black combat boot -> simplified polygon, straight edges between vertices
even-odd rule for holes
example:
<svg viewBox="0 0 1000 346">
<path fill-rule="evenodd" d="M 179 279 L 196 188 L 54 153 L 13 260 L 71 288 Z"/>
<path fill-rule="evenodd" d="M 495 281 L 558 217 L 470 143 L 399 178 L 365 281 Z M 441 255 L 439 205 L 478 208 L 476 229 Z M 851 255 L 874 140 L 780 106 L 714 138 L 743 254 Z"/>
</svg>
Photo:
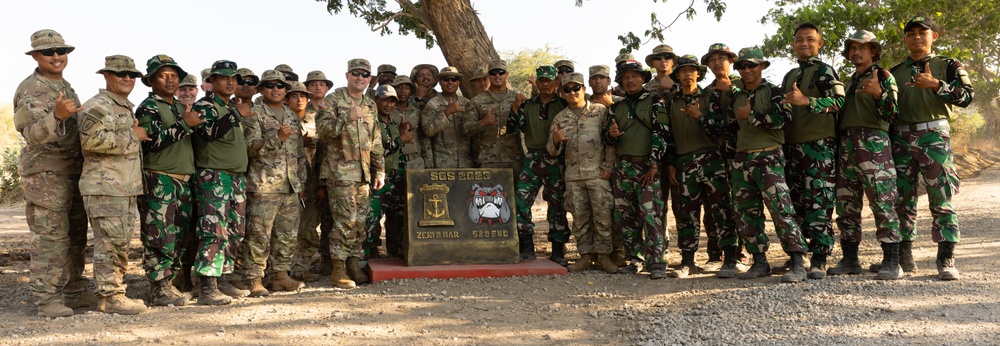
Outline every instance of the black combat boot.
<svg viewBox="0 0 1000 346">
<path fill-rule="evenodd" d="M 220 280 L 226 280 L 216 277 L 200 276 L 200 286 L 201 286 L 198 304 L 203 305 L 224 305 L 229 304 L 233 301 L 231 297 L 219 291 L 217 282 Z"/>
<path fill-rule="evenodd" d="M 520 260 L 523 261 L 533 260 L 537 258 L 535 251 L 533 239 L 530 234 L 526 235 L 519 235 L 519 248 Z"/>
<path fill-rule="evenodd" d="M 826 274 L 827 260 L 827 255 L 814 253 L 810 259 L 810 268 L 808 272 L 807 277 L 810 279 L 820 280 L 825 278 Z"/>
<path fill-rule="evenodd" d="M 742 273 L 737 276 L 740 279 L 751 279 L 761 277 L 766 277 L 772 275 L 772 269 L 768 262 L 767 258 L 765 253 L 758 253 L 753 255 L 753 264 L 747 272 Z"/>
<path fill-rule="evenodd" d="M 887 260 L 883 265 L 881 269 L 876 275 L 876 279 L 883 280 L 892 280 L 899 279 L 902 275 L 902 269 L 899 263 L 900 247 L 900 243 L 881 243 L 881 247 Z"/>
<path fill-rule="evenodd" d="M 960 274 L 954 264 L 954 247 L 956 243 L 952 242 L 943 241 L 938 243 L 938 250 L 936 264 L 939 274 L 937 279 L 945 281 L 960 280 Z"/>
<path fill-rule="evenodd" d="M 564 267 L 568 266 L 569 264 L 565 257 L 565 243 L 559 242 L 552 242 L 552 249 L 551 254 L 549 257 L 550 260 Z"/>
<path fill-rule="evenodd" d="M 679 267 L 672 272 L 668 273 L 669 276 L 675 278 L 685 278 L 692 274 L 696 274 L 700 271 L 696 264 L 694 257 L 695 257 L 695 250 L 685 250 L 681 252 L 682 256 L 682 260 Z"/>
<path fill-rule="evenodd" d="M 827 269 L 827 274 L 830 275 L 857 274 L 861 274 L 863 270 L 858 257 L 859 246 L 860 242 L 854 242 L 845 240 L 841 240 L 841 245 L 843 256 L 836 266 Z"/>
<path fill-rule="evenodd" d="M 738 249 L 736 246 L 730 246 L 723 249 L 723 263 L 721 267 L 718 272 L 716 277 L 721 278 L 730 278 L 735 277 L 738 271 L 737 269 L 738 257 L 737 253 Z"/>
<path fill-rule="evenodd" d="M 788 272 L 782 276 L 782 282 L 800 282 L 806 280 L 807 276 L 806 270 L 804 268 L 804 263 L 803 254 L 799 253 L 790 253 L 790 259 L 791 265 Z"/>
<path fill-rule="evenodd" d="M 913 241 L 901 241 L 899 249 L 899 263 L 904 273 L 914 273 L 917 268 L 912 252 Z"/>
</svg>

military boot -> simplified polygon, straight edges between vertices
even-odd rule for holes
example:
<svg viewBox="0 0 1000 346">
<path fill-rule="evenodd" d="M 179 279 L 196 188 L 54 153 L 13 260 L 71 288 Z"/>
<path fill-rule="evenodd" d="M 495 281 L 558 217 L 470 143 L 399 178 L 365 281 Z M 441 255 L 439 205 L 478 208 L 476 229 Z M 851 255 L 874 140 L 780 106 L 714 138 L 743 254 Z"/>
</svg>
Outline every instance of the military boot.
<svg viewBox="0 0 1000 346">
<path fill-rule="evenodd" d="M 782 276 L 782 282 L 800 282 L 806 280 L 807 276 L 806 271 L 804 267 L 804 263 L 803 254 L 799 253 L 791 253 L 790 256 L 791 267 L 789 269 L 787 273 Z"/>
<path fill-rule="evenodd" d="M 85 289 L 78 292 L 72 293 L 63 293 L 63 305 L 71 309 L 93 308 L 97 306 L 99 298 L 92 291 Z"/>
<path fill-rule="evenodd" d="M 936 264 L 938 272 L 938 279 L 944 281 L 960 280 L 960 274 L 954 263 L 954 247 L 956 243 L 952 242 L 943 241 L 938 243 L 938 250 Z"/>
<path fill-rule="evenodd" d="M 869 268 L 869 271 L 873 273 L 878 273 L 882 268 L 888 261 L 888 257 L 889 253 L 883 252 L 883 257 L 881 261 L 876 263 L 871 264 Z"/>
<path fill-rule="evenodd" d="M 766 277 L 772 275 L 772 270 L 769 264 L 765 253 L 760 253 L 756 254 L 753 254 L 753 263 L 751 267 L 745 272 L 736 276 L 740 279 L 751 279 L 761 277 Z"/>
<path fill-rule="evenodd" d="M 47 303 L 39 304 L 37 306 L 37 315 L 41 317 L 66 317 L 71 316 L 75 313 L 73 310 L 67 307 L 58 299 L 50 299 Z"/>
<path fill-rule="evenodd" d="M 242 289 L 238 288 L 231 284 L 232 282 L 223 277 L 219 277 L 217 280 L 217 286 L 218 290 L 227 295 L 233 298 L 238 298 L 247 297 L 250 293 L 250 291 L 246 289 Z M 240 285 L 246 287 L 241 282 Z M 235 280 L 238 282 L 239 280 Z"/>
<path fill-rule="evenodd" d="M 692 250 L 683 250 L 681 256 L 682 254 L 682 260 L 679 267 L 675 270 L 669 273 L 669 276 L 675 278 L 685 278 L 690 275 L 695 274 L 699 272 L 699 268 L 697 266 L 694 257 L 696 253 Z"/>
<path fill-rule="evenodd" d="M 533 238 L 529 235 L 523 235 L 523 236 L 519 234 L 519 248 L 520 260 L 523 261 L 533 260 L 537 258 L 535 251 Z"/>
<path fill-rule="evenodd" d="M 858 258 L 859 242 L 854 242 L 845 240 L 841 240 L 842 258 L 835 266 L 827 269 L 827 275 L 859 274 L 863 273 L 863 269 Z"/>
<path fill-rule="evenodd" d="M 201 277 L 199 276 L 192 276 L 191 280 L 193 287 L 190 292 L 193 298 L 194 297 L 199 297 L 201 289 L 200 290 L 201 284 Z"/>
<path fill-rule="evenodd" d="M 610 256 L 606 254 L 598 254 L 597 257 L 596 263 L 605 273 L 609 274 L 613 274 L 618 273 L 618 266 L 614 262 Z"/>
<path fill-rule="evenodd" d="M 319 280 L 322 276 L 306 271 L 297 271 L 291 274 L 294 279 L 305 282 L 313 282 Z"/>
<path fill-rule="evenodd" d="M 573 264 L 566 267 L 569 272 L 580 272 L 591 269 L 596 258 L 596 256 L 592 254 L 581 254 L 579 259 Z"/>
<path fill-rule="evenodd" d="M 627 265 L 628 264 L 625 258 L 624 252 L 622 251 L 613 251 L 609 257 L 612 261 L 612 263 L 618 267 L 623 267 Z"/>
<path fill-rule="evenodd" d="M 343 289 L 352 289 L 357 287 L 356 283 L 348 277 L 347 273 L 346 264 L 343 260 L 336 259 L 332 261 L 332 271 L 330 278 L 332 286 Z"/>
<path fill-rule="evenodd" d="M 333 271 L 333 263 L 331 258 L 328 253 L 326 254 L 321 254 L 320 261 L 313 266 L 310 271 L 317 274 L 325 276 L 326 275 L 330 275 Z"/>
<path fill-rule="evenodd" d="M 899 279 L 902 275 L 902 269 L 899 264 L 899 256 L 900 244 L 896 243 L 880 243 L 882 250 L 887 260 L 877 274 L 875 279 L 884 280 L 890 280 Z"/>
<path fill-rule="evenodd" d="M 549 259 L 554 262 L 564 267 L 568 266 L 568 262 L 565 258 L 565 252 L 566 244 L 561 242 L 552 242 L 552 250 Z"/>
<path fill-rule="evenodd" d="M 356 257 L 349 257 L 346 262 L 346 268 L 348 276 L 358 285 L 368 283 L 370 280 L 367 274 L 361 268 L 360 263 L 360 259 Z"/>
<path fill-rule="evenodd" d="M 782 265 L 778 266 L 772 267 L 772 274 L 777 275 L 783 274 L 789 271 L 793 264 L 791 259 L 785 261 Z"/>
<path fill-rule="evenodd" d="M 235 288 L 239 290 L 249 290 L 248 286 L 244 283 L 243 279 L 240 275 L 232 274 L 225 274 L 220 280 L 224 280 L 230 285 Z M 223 289 L 224 284 L 220 281 L 219 286 L 220 290 Z M 239 298 L 238 296 L 233 298 Z"/>
<path fill-rule="evenodd" d="M 724 248 L 723 249 L 723 263 L 716 276 L 716 277 L 721 278 L 731 278 L 736 276 L 738 272 L 736 266 L 738 262 L 737 253 L 737 246 L 729 246 Z"/>
<path fill-rule="evenodd" d="M 273 280 L 272 278 L 271 286 L 272 290 L 277 291 L 296 291 L 304 287 L 304 283 L 293 279 L 284 271 L 280 271 L 275 273 Z"/>
<path fill-rule="evenodd" d="M 814 253 L 810 259 L 810 268 L 806 276 L 810 279 L 820 280 L 825 278 L 827 269 L 827 255 Z"/>
<path fill-rule="evenodd" d="M 724 262 L 723 255 L 719 254 L 710 254 L 709 258 L 705 264 L 700 267 L 702 271 L 712 272 L 716 272 L 720 270 Z"/>
<path fill-rule="evenodd" d="M 224 305 L 229 304 L 233 301 L 231 297 L 221 292 L 218 288 L 218 280 L 224 280 L 217 277 L 201 276 L 199 278 L 200 294 L 197 302 L 201 305 Z"/>
<path fill-rule="evenodd" d="M 904 273 L 914 273 L 917 268 L 912 252 L 913 241 L 901 241 L 899 251 L 899 263 Z"/>
<path fill-rule="evenodd" d="M 147 308 L 141 300 L 128 298 L 122 293 L 118 293 L 109 297 L 100 297 L 98 305 L 98 311 L 108 314 L 115 313 L 123 315 L 133 315 L 145 312 Z"/>
<path fill-rule="evenodd" d="M 270 295 L 270 291 L 265 288 L 262 282 L 262 278 L 251 278 L 247 280 L 247 285 L 250 292 L 249 297 L 261 297 Z"/>
<path fill-rule="evenodd" d="M 654 265 L 650 265 L 649 272 L 650 273 L 649 278 L 651 280 L 656 280 L 663 279 L 667 277 L 667 275 L 664 264 L 658 264 Z"/>
<path fill-rule="evenodd" d="M 170 280 L 164 279 L 150 283 L 151 284 L 153 299 L 153 306 L 167 306 L 171 305 L 176 306 L 185 306 L 191 298 L 191 295 L 187 293 L 181 293 L 172 285 Z"/>
<path fill-rule="evenodd" d="M 172 283 L 179 291 L 183 292 L 187 292 L 191 291 L 194 287 L 192 282 L 191 275 L 192 268 L 186 265 L 182 265 L 181 270 L 173 279 Z"/>
</svg>

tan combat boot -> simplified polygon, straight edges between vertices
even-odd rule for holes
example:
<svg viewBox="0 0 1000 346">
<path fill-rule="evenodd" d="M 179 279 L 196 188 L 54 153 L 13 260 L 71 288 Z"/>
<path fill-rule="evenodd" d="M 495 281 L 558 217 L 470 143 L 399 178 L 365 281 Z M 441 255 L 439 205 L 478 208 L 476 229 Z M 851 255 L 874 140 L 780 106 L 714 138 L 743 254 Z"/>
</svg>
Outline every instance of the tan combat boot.
<svg viewBox="0 0 1000 346">
<path fill-rule="evenodd" d="M 219 280 L 226 280 L 229 285 L 239 290 L 249 290 L 249 287 L 243 282 L 243 278 L 241 276 L 233 274 L 223 275 L 223 277 Z M 219 285 L 220 289 L 225 285 L 220 281 Z"/>
<path fill-rule="evenodd" d="M 182 306 L 187 305 L 187 302 L 191 299 L 191 295 L 188 293 L 181 293 L 173 286 L 169 280 L 163 278 L 163 280 L 151 282 L 153 299 L 153 305 L 158 306 L 169 306 L 167 305 Z"/>
<path fill-rule="evenodd" d="M 598 266 L 607 274 L 613 274 L 618 273 L 618 266 L 614 262 L 612 258 L 607 254 L 599 254 L 596 261 Z"/>
<path fill-rule="evenodd" d="M 58 299 L 53 299 L 45 303 L 37 305 L 37 312 L 38 316 L 43 317 L 66 317 L 71 316 L 75 313 L 73 310 L 67 307 Z"/>
<path fill-rule="evenodd" d="M 93 308 L 97 306 L 98 302 L 98 297 L 94 293 L 89 290 L 85 290 L 75 293 L 63 293 L 63 304 L 70 309 Z"/>
<path fill-rule="evenodd" d="M 596 258 L 593 254 L 581 254 L 579 259 L 573 264 L 566 267 L 569 272 L 579 272 L 587 270 L 591 268 Z"/>
<path fill-rule="evenodd" d="M 219 291 L 217 282 L 220 280 L 226 280 L 221 278 L 204 276 L 201 276 L 197 278 L 199 280 L 200 292 L 198 304 L 203 305 L 223 305 L 230 304 L 232 300 L 231 297 Z"/>
<path fill-rule="evenodd" d="M 337 259 L 332 259 L 332 272 L 330 276 L 331 284 L 335 287 L 343 289 L 352 289 L 357 287 L 355 282 L 348 278 L 345 261 Z"/>
<path fill-rule="evenodd" d="M 347 272 L 350 278 L 357 284 L 363 284 L 369 282 L 369 278 L 367 274 L 360 268 L 360 259 L 356 257 L 349 257 L 346 262 L 346 266 Z"/>
<path fill-rule="evenodd" d="M 297 280 L 305 282 L 313 282 L 318 280 L 322 277 L 318 274 L 316 274 L 306 271 L 301 270 L 292 272 L 291 277 Z"/>
<path fill-rule="evenodd" d="M 271 282 L 271 286 L 272 290 L 277 291 L 296 291 L 304 287 L 304 283 L 293 279 L 284 271 L 279 271 L 274 274 L 274 277 Z"/>
<path fill-rule="evenodd" d="M 122 292 L 108 297 L 101 297 L 99 300 L 98 311 L 108 314 L 115 313 L 123 315 L 133 315 L 145 312 L 147 308 L 141 300 L 127 298 Z"/>
<path fill-rule="evenodd" d="M 263 286 L 261 278 L 252 278 L 247 280 L 248 285 L 247 285 L 250 292 L 249 297 L 260 297 L 269 295 L 271 293 Z"/>
<path fill-rule="evenodd" d="M 231 282 L 224 277 L 219 277 L 217 280 L 217 286 L 218 290 L 227 295 L 233 298 L 238 298 L 247 297 L 250 293 L 250 291 L 246 289 L 242 289 L 238 288 L 231 284 Z M 235 280 L 238 282 L 239 280 Z"/>
</svg>

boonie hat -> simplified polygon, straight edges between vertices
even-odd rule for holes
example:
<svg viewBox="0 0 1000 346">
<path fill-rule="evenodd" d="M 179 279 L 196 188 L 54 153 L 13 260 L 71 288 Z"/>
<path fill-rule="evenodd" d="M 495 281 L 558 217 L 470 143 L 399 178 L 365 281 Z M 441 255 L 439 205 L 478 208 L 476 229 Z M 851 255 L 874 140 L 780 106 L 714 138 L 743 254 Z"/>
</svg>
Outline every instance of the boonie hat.
<svg viewBox="0 0 1000 346">
<path fill-rule="evenodd" d="M 141 82 L 146 86 L 150 86 L 148 79 L 156 73 L 161 67 L 169 66 L 173 67 L 177 72 L 179 79 L 182 80 L 188 76 L 188 73 L 181 69 L 173 58 L 164 54 L 159 54 L 147 60 L 146 65 L 146 74 L 141 78 Z"/>
<path fill-rule="evenodd" d="M 377 70 L 377 74 L 380 74 L 388 72 L 393 74 L 397 74 L 397 70 L 395 66 L 388 64 L 383 64 L 378 66 Z"/>
<path fill-rule="evenodd" d="M 309 82 L 316 81 L 324 81 L 328 88 L 332 88 L 334 84 L 331 80 L 327 78 L 323 72 L 318 70 L 314 70 L 307 74 L 307 78 L 304 83 L 308 84 Z"/>
<path fill-rule="evenodd" d="M 677 73 L 684 67 L 691 66 L 697 68 L 699 72 L 699 77 L 698 75 L 697 81 L 702 81 L 706 77 L 707 71 L 707 66 L 700 64 L 697 57 L 691 54 L 687 54 L 682 56 L 677 59 L 676 65 L 672 71 L 669 76 L 672 79 L 676 82 L 679 82 L 677 78 Z"/>
<path fill-rule="evenodd" d="M 305 94 L 307 98 L 312 98 L 313 94 L 306 89 L 304 83 L 297 81 L 288 81 L 288 88 L 286 96 L 290 95 L 295 92 L 300 92 Z"/>
<path fill-rule="evenodd" d="M 438 74 L 436 79 L 439 80 L 444 77 L 453 76 L 457 77 L 461 79 L 465 77 L 460 73 L 456 67 L 452 66 L 448 66 L 448 67 L 443 68 L 439 74 Z"/>
<path fill-rule="evenodd" d="M 737 58 L 737 54 L 731 51 L 729 47 L 725 44 L 721 43 L 715 43 L 709 46 L 708 53 L 702 56 L 701 60 L 701 64 L 707 65 L 710 57 L 715 53 L 722 52 L 729 56 L 730 62 L 734 62 Z"/>
<path fill-rule="evenodd" d="M 842 52 L 842 56 L 850 61 L 849 50 L 852 42 L 856 42 L 862 44 L 870 44 L 874 46 L 876 50 L 872 58 L 873 62 L 879 62 L 881 57 L 882 47 L 876 37 L 872 32 L 865 30 L 859 30 L 846 39 L 844 48 Z"/>
<path fill-rule="evenodd" d="M 236 76 L 237 74 L 238 67 L 236 63 L 232 61 L 226 60 L 219 60 L 214 62 L 211 68 L 209 78 L 211 75 L 232 76 Z"/>
<path fill-rule="evenodd" d="M 285 76 L 286 81 L 298 81 L 298 76 L 289 65 L 285 64 L 279 64 L 273 69 L 280 72 Z"/>
<path fill-rule="evenodd" d="M 410 86 L 411 90 L 411 92 L 415 90 L 416 86 L 415 85 L 410 79 L 408 76 L 404 75 L 399 75 L 394 78 L 394 79 L 390 85 L 397 88 L 401 85 L 406 84 Z"/>
<path fill-rule="evenodd" d="M 770 63 L 764 59 L 763 53 L 760 47 L 756 46 L 750 47 L 743 48 L 739 51 L 738 56 L 736 63 L 746 61 L 757 64 L 761 64 L 765 66 L 765 68 L 769 67 Z"/>
<path fill-rule="evenodd" d="M 651 72 L 643 68 L 642 64 L 637 61 L 633 60 L 626 60 L 617 64 L 616 69 L 615 82 L 620 84 L 623 76 L 627 72 L 632 71 L 639 72 L 642 76 L 645 83 L 649 82 L 652 78 Z"/>
<path fill-rule="evenodd" d="M 27 55 L 31 55 L 32 52 L 48 49 L 64 48 L 67 49 L 67 54 L 75 50 L 75 47 L 66 44 L 62 35 L 55 31 L 50 29 L 43 29 L 38 31 L 37 31 L 30 36 L 30 41 L 32 49 L 25 53 Z"/>
<path fill-rule="evenodd" d="M 106 71 L 115 72 L 131 72 L 139 76 L 143 75 L 140 71 L 136 69 L 133 59 L 123 55 L 113 55 L 105 57 L 105 67 L 97 71 L 96 74 L 101 74 Z"/>
<path fill-rule="evenodd" d="M 668 59 L 678 59 L 672 47 L 666 44 L 661 44 L 654 47 L 652 53 L 646 56 L 645 61 L 648 67 L 652 65 L 652 58 L 658 56 L 664 56 Z"/>
<path fill-rule="evenodd" d="M 247 68 L 240 68 L 237 70 L 237 74 L 241 79 L 249 77 L 252 77 L 255 81 L 254 85 L 259 84 L 260 82 L 260 77 L 259 77 L 251 70 Z"/>
</svg>

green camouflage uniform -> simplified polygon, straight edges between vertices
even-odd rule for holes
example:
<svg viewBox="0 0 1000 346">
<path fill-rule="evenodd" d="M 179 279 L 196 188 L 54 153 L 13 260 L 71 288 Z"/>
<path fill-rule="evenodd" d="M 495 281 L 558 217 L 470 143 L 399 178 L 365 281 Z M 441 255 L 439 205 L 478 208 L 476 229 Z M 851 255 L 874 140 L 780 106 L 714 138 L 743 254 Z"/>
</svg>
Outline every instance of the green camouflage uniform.
<svg viewBox="0 0 1000 346">
<path fill-rule="evenodd" d="M 799 66 L 788 72 L 783 81 L 783 91 L 788 92 L 792 91 L 795 83 L 803 94 L 809 98 L 809 106 L 792 106 L 792 118 L 785 130 L 786 175 L 796 213 L 796 221 L 810 237 L 809 249 L 814 253 L 830 255 L 833 243 L 832 215 L 835 203 L 836 123 L 836 116 L 844 101 L 844 89 L 833 67 L 823 62 L 817 56 L 806 60 L 799 60 Z"/>
<path fill-rule="evenodd" d="M 94 235 L 94 273 L 97 295 L 105 297 L 126 293 L 123 278 L 128 266 L 127 250 L 133 233 L 133 226 L 138 219 L 136 197 L 143 193 L 141 150 L 141 145 L 132 128 L 136 119 L 132 111 L 134 105 L 125 98 L 101 88 L 99 93 L 84 104 L 81 113 L 80 138 L 84 162 L 80 182 L 80 189 Z"/>
<path fill-rule="evenodd" d="M 349 94 L 346 86 L 337 89 L 325 98 L 331 109 L 320 114 L 317 123 L 319 137 L 323 139 L 326 152 L 321 168 L 321 179 L 326 183 L 331 211 L 334 219 L 334 227 L 330 237 L 330 253 L 332 258 L 345 260 L 349 257 L 364 257 L 362 243 L 366 237 L 365 221 L 370 209 L 370 186 L 374 181 L 384 179 L 384 158 L 381 134 L 376 116 L 376 105 L 372 99 L 365 97 L 355 101 Z M 351 111 L 352 105 L 359 107 L 363 117 L 357 120 L 351 121 Z"/>
<path fill-rule="evenodd" d="M 461 106 L 462 111 L 446 116 L 444 112 L 450 102 L 443 94 L 439 94 L 428 101 L 421 114 L 421 126 L 424 133 L 429 139 L 431 146 L 431 153 L 432 162 L 426 163 L 427 168 L 474 168 L 470 138 L 464 134 L 463 125 L 468 118 L 476 117 L 468 99 L 458 95 L 453 95 L 454 101 Z"/>
<path fill-rule="evenodd" d="M 959 191 L 959 182 L 950 141 L 950 128 L 946 122 L 957 107 L 968 107 L 974 96 L 974 90 L 962 63 L 954 59 L 931 54 L 919 61 L 908 59 L 890 70 L 897 81 L 910 81 L 913 75 L 923 71 L 924 65 L 929 61 L 932 76 L 942 81 L 941 87 L 935 90 L 899 85 L 899 118 L 891 134 L 894 164 L 897 175 L 896 186 L 900 197 L 895 209 L 900 220 L 900 236 L 903 241 L 911 241 L 916 238 L 917 194 L 918 174 L 922 176 L 928 195 L 929 205 L 933 218 L 931 233 L 933 242 L 959 242 L 960 236 L 957 215 L 951 203 L 951 197 Z"/>
<path fill-rule="evenodd" d="M 738 238 L 738 233 L 735 229 L 735 220 L 739 217 L 732 206 L 735 192 L 731 184 L 732 180 L 732 176 L 733 159 L 736 154 L 736 131 L 722 131 L 716 135 L 720 143 L 720 148 L 722 155 L 726 160 L 725 171 L 727 182 L 730 182 L 730 193 L 728 202 L 730 215 L 727 216 L 727 220 L 733 228 L 733 233 L 737 238 L 737 245 L 742 248 L 742 240 Z M 713 98 L 718 98 L 720 101 L 719 105 L 721 109 L 715 111 L 720 112 L 729 118 L 732 111 L 732 92 L 724 92 L 714 89 L 717 83 L 718 79 L 716 79 L 703 90 L 711 94 Z M 710 261 L 722 259 L 723 253 L 716 235 L 708 234 L 709 241 L 706 248 Z M 740 89 L 746 88 L 739 74 L 731 74 L 729 78 L 733 86 Z M 735 126 L 734 119 L 727 118 L 727 122 L 728 126 Z"/>
<path fill-rule="evenodd" d="M 382 244 L 381 237 L 382 231 L 381 220 L 383 215 L 387 215 L 386 222 L 386 246 L 387 252 L 392 258 L 403 252 L 402 228 L 404 220 L 405 198 L 404 182 L 405 176 L 404 166 L 405 162 L 401 156 L 400 150 L 402 146 L 399 136 L 399 126 L 402 120 L 391 115 L 387 121 L 377 115 L 384 153 L 384 164 L 386 168 L 386 181 L 382 188 L 372 193 L 370 210 L 366 220 L 367 237 L 364 242 L 364 248 L 368 257 Z"/>
<path fill-rule="evenodd" d="M 479 167 L 490 168 L 502 168 L 511 169 L 515 172 L 521 172 L 520 165 L 524 157 L 521 138 L 518 134 L 508 133 L 506 126 L 510 111 L 517 95 L 515 91 L 509 89 L 501 94 L 496 94 L 489 90 L 483 92 L 474 97 L 471 101 L 475 115 L 468 118 L 463 126 L 466 136 L 478 137 L 477 144 L 478 154 L 476 158 Z M 490 111 L 495 115 L 497 124 L 482 127 L 479 123 Z"/>
<path fill-rule="evenodd" d="M 300 122 L 302 129 L 302 139 L 311 138 L 315 148 L 304 147 L 307 167 L 307 177 L 305 183 L 305 208 L 301 211 L 296 244 L 295 253 L 292 268 L 293 273 L 307 273 L 314 258 L 318 253 L 329 254 L 329 234 L 333 222 L 327 199 L 319 200 L 317 193 L 322 183 L 319 178 L 320 174 L 319 164 L 324 156 L 324 145 L 318 138 L 316 121 L 319 112 L 313 104 L 309 103 L 306 107 L 306 113 Z M 321 229 L 320 233 L 316 233 L 318 225 Z"/>
<path fill-rule="evenodd" d="M 87 218 L 78 185 L 83 162 L 80 146 L 78 124 L 81 114 L 77 113 L 60 122 L 54 115 L 55 101 L 61 92 L 64 99 L 71 99 L 79 106 L 79 98 L 67 80 L 56 81 L 43 76 L 37 70 L 18 85 L 13 99 L 14 125 L 26 143 L 21 153 L 18 171 L 24 192 L 26 221 L 32 233 L 31 243 L 30 287 L 39 307 L 64 296 L 74 297 L 83 292 L 89 283 L 88 279 L 82 276 L 84 269 L 84 251 L 87 241 Z"/>
</svg>

